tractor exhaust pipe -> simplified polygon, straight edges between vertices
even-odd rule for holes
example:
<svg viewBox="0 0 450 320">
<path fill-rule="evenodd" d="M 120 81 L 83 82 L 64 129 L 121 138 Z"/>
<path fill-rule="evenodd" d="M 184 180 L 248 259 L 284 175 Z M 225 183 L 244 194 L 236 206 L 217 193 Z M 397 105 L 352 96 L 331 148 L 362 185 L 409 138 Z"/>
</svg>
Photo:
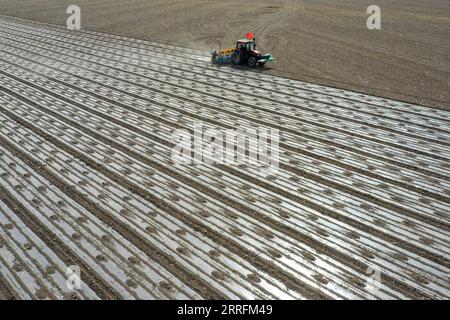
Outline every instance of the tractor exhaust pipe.
<svg viewBox="0 0 450 320">
<path fill-rule="evenodd" d="M 256 51 L 256 38 L 253 38 L 254 43 L 254 47 Z"/>
</svg>

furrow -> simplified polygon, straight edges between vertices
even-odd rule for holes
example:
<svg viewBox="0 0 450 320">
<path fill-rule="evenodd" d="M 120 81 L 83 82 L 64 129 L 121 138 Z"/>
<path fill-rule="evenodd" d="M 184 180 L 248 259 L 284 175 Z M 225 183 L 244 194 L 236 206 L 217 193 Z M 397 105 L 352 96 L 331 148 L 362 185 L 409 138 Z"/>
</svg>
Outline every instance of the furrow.
<svg viewBox="0 0 450 320">
<path fill-rule="evenodd" d="M 1 272 L 0 271 L 0 300 L 16 300 L 16 293 L 13 291 Z M 3 268 L 0 265 L 0 270 L 2 271 Z"/>
<path fill-rule="evenodd" d="M 207 53 L 154 42 L 89 31 L 71 31 L 63 27 L 0 15 L 0 254 L 0 299 L 405 299 L 441 299 L 450 298 L 450 152 L 450 112 L 275 76 L 260 71 L 212 65 Z M 68 265 L 81 267 L 81 289 L 72 290 L 68 283 Z M 268 129 L 268 142 L 258 141 Z"/>
<path fill-rule="evenodd" d="M 359 191 L 353 188 L 350 188 L 344 185 L 336 183 L 328 179 L 325 179 L 318 175 L 298 168 L 299 167 L 288 166 L 283 163 L 281 163 L 280 167 L 289 171 L 297 174 L 301 176 L 305 176 L 315 181 L 320 181 L 323 183 L 342 190 L 350 194 L 353 194 L 368 200 L 372 202 L 397 211 L 403 213 L 408 213 L 410 217 L 419 218 L 426 222 L 440 227 L 446 229 L 450 228 L 439 219 L 435 219 L 434 217 L 428 215 L 423 217 L 420 212 L 414 211 L 410 211 L 407 207 L 403 206 L 399 206 L 392 202 L 387 202 L 384 200 Z M 129 128 L 130 126 L 120 121 L 119 123 Z M 86 109 L 85 107 L 81 107 L 82 109 Z M 41 88 L 41 90 L 46 90 Z M 113 119 L 112 121 L 117 121 Z"/>
<path fill-rule="evenodd" d="M 92 290 L 94 290 L 99 297 L 103 299 L 118 299 L 120 296 L 115 292 L 110 289 L 109 285 L 103 282 L 103 279 L 99 278 L 86 264 L 86 263 L 73 253 L 57 236 L 30 213 L 28 209 L 19 202 L 2 186 L 0 186 L 0 195 L 1 201 L 5 203 L 8 207 L 12 209 L 17 216 L 26 224 L 28 228 L 32 229 L 37 236 L 46 243 L 46 245 L 52 249 L 67 266 L 76 265 L 81 266 L 85 271 L 84 280 Z M 8 144 L 0 137 L 3 147 L 10 151 L 15 151 L 14 146 Z M 41 164 L 36 164 L 38 168 Z"/>
<path fill-rule="evenodd" d="M 393 172 L 384 171 L 378 174 L 368 170 L 375 168 L 376 162 L 371 162 L 367 163 L 367 169 L 363 166 L 356 167 L 354 160 L 349 163 L 344 163 L 345 158 L 338 155 L 334 157 L 324 156 L 327 152 L 325 146 L 320 154 L 307 151 L 313 148 L 307 144 L 306 148 L 299 145 L 298 140 L 292 144 L 280 143 L 280 145 L 286 152 L 290 151 L 320 160 L 353 172 L 392 184 L 426 196 L 431 197 L 444 202 L 449 202 L 449 198 L 445 195 L 445 191 L 449 186 L 443 186 L 444 190 L 437 190 L 433 193 L 434 186 L 440 182 L 433 180 L 431 185 L 429 182 L 430 178 L 425 176 L 421 177 L 414 173 L 410 173 L 413 177 L 408 177 L 404 174 L 399 177 L 389 177 Z M 67 83 L 56 80 L 59 83 L 64 84 L 64 87 L 58 87 L 51 78 L 46 78 L 50 81 L 46 82 L 46 86 L 50 86 L 61 93 L 69 94 L 67 86 L 77 91 L 77 95 L 82 89 Z M 151 113 L 136 109 L 136 103 L 133 103 L 133 107 L 127 106 L 103 96 L 101 98 L 110 103 L 115 104 L 132 111 L 151 118 L 156 119 L 157 117 Z M 234 128 L 225 121 L 220 122 L 214 119 L 202 117 L 185 110 L 184 114 L 188 115 L 209 123 L 219 125 L 228 128 Z M 159 116 L 159 122 L 171 123 L 174 127 L 179 128 L 189 129 L 186 125 L 174 124 Z M 422 180 L 425 184 L 421 187 L 417 186 L 417 182 Z M 97 93 L 87 92 L 92 96 L 100 98 Z M 416 184 L 402 182 L 407 181 L 415 181 Z M 295 159 L 292 161 L 302 161 L 300 157 L 299 160 Z M 38 79 L 35 75 L 33 78 L 37 80 Z M 15 74 L 19 74 L 16 70 Z"/>
<path fill-rule="evenodd" d="M 119 173 L 122 172 L 129 171 L 127 175 L 134 172 L 130 168 L 130 167 L 126 168 L 125 167 L 121 169 Z M 39 123 L 41 128 L 46 128 L 46 125 L 41 123 L 39 119 L 36 119 L 31 122 L 38 123 Z M 123 160 L 118 160 L 123 163 L 127 163 L 129 165 L 132 163 L 127 159 Z M 137 171 L 136 176 L 142 176 L 147 174 L 144 172 L 138 173 Z M 144 182 L 139 182 L 140 185 L 147 185 L 147 181 L 142 181 Z M 71 138 L 67 139 L 66 137 L 67 143 L 71 144 Z M 74 136 L 78 136 L 78 133 L 74 132 L 75 133 L 69 133 Z M 85 149 L 87 150 L 83 150 L 87 153 L 90 153 L 89 148 Z M 50 121 L 52 120 L 46 120 L 49 121 L 54 125 L 57 123 Z M 85 120 L 80 120 L 80 122 L 87 123 Z M 61 134 L 57 134 L 58 137 L 61 137 Z M 47 129 L 47 130 L 52 131 L 52 129 L 48 128 Z M 167 195 L 167 198 L 171 199 L 171 197 Z M 101 158 L 100 156 L 100 160 L 103 159 L 103 155 Z M 116 133 L 116 130 L 111 131 Z M 106 135 L 110 137 L 111 134 Z M 150 184 L 154 186 L 154 183 Z M 325 237 L 322 241 L 326 239 Z M 97 144 L 97 148 L 99 147 Z M 80 144 L 77 145 L 80 146 Z M 125 145 L 127 144 L 126 142 Z"/>
<path fill-rule="evenodd" d="M 320 116 L 320 120 L 316 120 L 320 114 L 300 112 L 297 107 L 295 112 L 298 116 L 290 115 L 292 108 L 278 103 L 267 103 L 258 98 L 248 99 L 238 94 L 230 94 L 225 90 L 206 85 L 199 89 L 197 85 L 188 82 L 172 80 L 171 76 L 164 77 L 159 73 L 143 73 L 142 68 L 132 67 L 118 63 L 112 63 L 102 58 L 97 58 L 95 62 L 90 62 L 89 57 L 83 57 L 83 53 L 76 55 L 69 53 L 63 54 L 72 58 L 68 59 L 56 57 L 63 55 L 54 50 L 40 49 L 34 49 L 33 54 L 58 60 L 70 65 L 84 68 L 88 70 L 94 70 L 101 75 L 119 79 L 127 83 L 143 87 L 152 87 L 155 91 L 179 98 L 178 89 L 189 92 L 185 95 L 189 101 L 203 104 L 202 100 L 211 101 L 212 104 L 229 104 L 239 108 L 245 108 L 249 110 L 260 110 L 259 116 L 269 120 L 275 116 L 280 118 L 280 123 L 292 128 L 296 120 L 306 124 L 313 125 L 324 130 L 330 130 L 344 134 L 348 134 L 361 139 L 378 143 L 410 152 L 414 152 L 430 158 L 440 159 L 446 161 L 450 159 L 446 154 L 447 148 L 431 142 L 421 144 L 421 140 L 407 137 L 398 137 L 392 132 L 388 134 L 372 127 L 373 135 L 366 135 L 367 125 L 355 126 L 346 122 L 347 118 L 339 120 L 335 117 Z M 166 90 L 157 89 L 156 82 L 169 86 Z M 20 48 L 21 46 L 15 42 L 9 42 L 10 46 Z M 447 139 L 444 137 L 440 139 L 444 144 Z M 239 105 L 235 103 L 237 97 L 240 101 Z M 415 147 L 409 147 L 412 143 Z M 204 97 L 205 93 L 209 98 Z M 8 43 L 8 39 L 3 42 Z M 51 54 L 43 54 L 46 52 Z"/>
<path fill-rule="evenodd" d="M 325 135 L 325 139 L 319 136 L 296 132 L 270 123 L 262 122 L 263 124 L 284 130 L 295 136 L 301 135 L 319 141 L 319 143 L 328 144 L 333 143 L 333 147 L 337 147 L 354 152 L 390 163 L 432 176 L 448 179 L 448 177 L 444 177 L 441 173 L 445 173 L 449 170 L 443 169 L 449 166 L 447 162 L 432 160 L 428 158 L 423 158 L 419 155 L 410 152 L 401 157 L 401 161 L 389 159 L 399 151 L 390 147 L 386 149 L 376 145 L 371 145 L 365 146 L 358 141 L 350 142 L 350 146 L 341 144 L 344 143 L 349 144 L 348 141 L 356 140 L 352 137 L 346 137 L 347 141 L 342 140 L 338 142 L 330 135 Z M 110 86 L 104 85 L 109 81 L 104 78 L 99 81 L 90 81 L 108 88 L 121 91 L 125 94 L 138 97 L 148 96 L 147 94 L 135 95 L 132 93 L 123 91 L 123 89 L 118 89 L 115 83 Z M 383 152 L 386 156 L 372 153 L 368 153 L 355 148 L 355 147 L 370 150 L 377 149 L 386 150 Z M 413 166 L 406 164 L 407 162 L 419 164 L 420 166 L 415 165 Z M 440 171 L 438 173 L 424 168 L 428 168 Z M 80 75 L 83 79 L 85 76 L 85 71 Z M 237 114 L 233 112 L 233 117 L 237 119 Z M 245 117 L 246 120 L 252 121 L 253 118 L 249 118 Z M 180 105 L 186 105 L 186 103 L 180 101 Z M 307 145 L 306 149 L 310 149 L 312 147 Z M 311 130 L 303 128 L 307 132 Z M 411 161 L 411 156 L 414 161 Z"/>
<path fill-rule="evenodd" d="M 170 265 L 181 279 L 184 279 L 203 296 L 206 298 L 223 298 L 222 294 L 217 292 L 212 288 L 198 280 L 195 276 L 190 275 L 175 262 L 173 258 L 164 254 L 150 243 L 136 234 L 127 226 L 119 224 L 117 220 L 111 220 L 109 214 L 100 208 L 94 203 L 85 198 L 83 205 L 87 210 L 95 212 L 100 219 L 105 223 L 117 229 L 117 231 L 130 241 L 145 249 L 146 254 L 152 253 L 151 258 L 164 265 Z M 79 199 L 84 199 L 83 195 L 76 190 L 71 186 L 66 184 L 57 178 L 51 173 L 40 163 L 30 158 L 17 149 L 2 138 L 0 138 L 2 145 L 6 147 L 9 151 L 17 155 L 32 168 L 40 174 L 46 177 L 52 184 L 56 186 L 68 196 L 76 201 Z M 79 260 L 74 264 L 83 265 L 83 270 L 90 270 Z M 14 199 L 8 196 L 7 203 L 13 203 Z M 15 205 L 22 209 L 26 209 L 21 205 L 16 202 Z M 67 253 L 70 254 L 72 252 L 66 248 Z M 62 242 L 59 247 L 64 248 Z M 80 156 L 78 158 L 82 159 L 84 157 Z M 118 298 L 117 294 L 115 297 Z"/>
<path fill-rule="evenodd" d="M 168 61 L 161 62 L 161 58 L 155 59 L 150 57 L 146 61 L 142 61 L 141 56 L 137 55 L 134 56 L 118 54 L 113 50 L 98 45 L 98 41 L 93 42 L 81 41 L 68 42 L 67 36 L 63 37 L 52 36 L 51 38 L 44 41 L 42 32 L 30 37 L 22 32 L 17 33 L 16 29 L 7 29 L 14 34 L 32 40 L 39 40 L 35 43 L 45 43 L 47 49 L 49 45 L 59 46 L 56 52 L 74 52 L 79 51 L 96 57 L 101 54 L 101 58 L 107 58 L 113 61 L 122 62 L 132 66 L 137 66 L 141 69 L 146 69 L 188 80 L 201 84 L 212 85 L 238 93 L 245 91 L 250 96 L 257 98 L 263 97 L 265 100 L 277 103 L 281 100 L 286 105 L 315 112 L 326 116 L 330 114 L 334 117 L 342 120 L 346 120 L 380 129 L 387 130 L 396 133 L 436 143 L 450 145 L 449 137 L 445 135 L 440 136 L 440 140 L 435 140 L 436 131 L 440 131 L 443 135 L 446 131 L 438 127 L 433 127 L 424 125 L 416 126 L 411 124 L 406 120 L 387 117 L 387 121 L 382 121 L 376 120 L 384 117 L 378 114 L 361 111 L 357 108 L 349 108 L 345 105 L 323 101 L 318 101 L 305 96 L 297 97 L 293 95 L 289 96 L 278 94 L 266 94 L 267 89 L 260 89 L 259 85 L 241 83 L 220 77 L 221 73 L 210 75 L 206 75 L 201 72 L 195 72 L 195 67 L 183 68 L 182 64 L 174 66 Z M 227 80 L 233 84 L 224 87 L 223 80 Z M 60 49 L 60 43 L 64 43 L 64 49 Z M 423 135 L 416 135 L 409 132 L 417 132 Z M 404 122 L 408 124 L 405 128 Z M 77 37 L 77 34 L 71 37 Z M 55 46 L 50 48 L 54 50 Z M 213 80 L 210 76 L 214 76 Z"/>
<path fill-rule="evenodd" d="M 263 220 L 267 221 L 267 220 L 271 221 L 266 217 L 265 219 L 264 216 L 259 216 L 256 212 L 256 216 L 258 220 L 262 221 Z M 124 150 L 123 147 L 119 146 L 117 146 L 111 142 L 110 142 L 114 147 L 115 149 Z M 390 282 L 396 284 L 394 285 L 398 287 L 399 285 L 398 281 L 396 281 L 392 282 L 393 279 L 391 278 L 392 279 L 387 278 L 392 281 Z M 436 261 L 440 261 L 440 263 L 442 263 L 441 258 L 442 260 L 442 257 L 438 257 Z M 321 244 L 319 243 L 314 243 L 314 247 L 317 247 Z M 241 211 L 244 210 L 241 205 L 237 204 L 240 209 Z M 411 292 L 411 288 L 407 289 L 405 289 L 405 292 Z M 279 224 L 275 222 L 270 221 L 272 222 L 274 226 L 277 226 Z M 230 201 L 227 202 L 231 205 L 237 206 L 236 205 L 236 204 L 230 203 Z M 95 136 L 96 134 L 92 132 L 89 134 Z M 286 230 L 290 230 L 288 229 L 290 228 L 282 230 L 282 232 L 286 232 Z M 128 150 L 126 152 L 130 153 L 134 153 Z M 195 183 L 191 182 L 190 181 L 191 186 L 193 183 L 195 186 Z M 252 213 L 254 216 L 255 214 L 254 212 L 253 212 Z M 202 188 L 201 186 L 198 188 Z M 292 229 L 291 232 L 292 234 Z"/>
<path fill-rule="evenodd" d="M 126 188 L 134 193 L 142 196 L 153 203 L 157 207 L 166 212 L 176 216 L 180 220 L 194 229 L 200 231 L 215 241 L 222 244 L 232 251 L 238 254 L 243 254 L 251 263 L 265 271 L 280 277 L 280 281 L 293 290 L 300 290 L 306 297 L 325 298 L 323 294 L 310 287 L 306 288 L 304 284 L 298 282 L 299 280 L 287 274 L 270 263 L 262 259 L 252 252 L 248 251 L 216 232 L 203 226 L 199 226 L 197 222 L 191 218 L 180 213 L 169 205 L 164 200 L 157 198 L 152 194 L 141 188 L 135 185 L 126 184 Z M 76 158 L 81 159 L 88 165 L 94 168 L 117 183 L 124 184 L 124 181 L 113 174 L 102 166 L 92 162 L 89 158 L 70 147 L 62 144 L 39 129 L 31 126 L 5 109 L 5 114 L 24 126 L 29 128 L 40 135 L 71 154 L 73 154 Z M 132 240 L 136 235 L 131 232 L 125 237 Z M 154 163 L 152 167 L 161 169 L 167 171 L 166 169 Z M 62 181 L 50 180 L 57 186 Z M 124 149 L 120 146 L 116 146 L 117 150 Z M 138 238 L 132 242 L 140 241 Z M 73 188 L 68 188 L 73 193 Z M 45 175 L 51 175 L 47 171 Z M 96 212 L 101 209 L 96 208 Z M 61 190 L 65 191 L 63 186 Z M 128 153 L 132 153 L 127 149 Z"/>
<path fill-rule="evenodd" d="M 59 26 L 42 23 L 37 23 L 27 20 L 8 17 L 3 16 L 4 20 L 22 28 L 27 25 L 42 32 L 44 30 L 53 30 L 68 37 L 78 36 L 84 39 L 88 38 L 99 42 L 103 42 L 125 51 L 147 55 L 150 51 L 152 56 L 159 53 L 163 54 L 162 56 L 172 56 L 171 60 L 177 59 L 184 64 L 194 67 L 201 68 L 203 72 L 221 70 L 215 73 L 225 74 L 239 78 L 238 82 L 247 81 L 251 79 L 259 81 L 258 85 L 268 84 L 268 88 L 276 88 L 278 93 L 285 86 L 289 91 L 298 90 L 309 92 L 323 96 L 325 92 L 329 97 L 343 99 L 357 103 L 362 100 L 366 103 L 360 106 L 367 106 L 371 109 L 382 106 L 385 111 L 390 109 L 398 115 L 399 109 L 403 113 L 421 116 L 426 115 L 423 119 L 427 121 L 431 119 L 442 120 L 435 115 L 440 115 L 446 120 L 450 119 L 446 113 L 439 110 L 435 110 L 396 101 L 351 92 L 339 89 L 311 84 L 295 80 L 285 79 L 250 71 L 242 70 L 237 70 L 212 67 L 207 64 L 200 64 L 199 61 L 206 61 L 210 60 L 204 57 L 205 53 L 193 51 L 194 50 L 165 45 L 147 41 L 139 40 L 113 35 L 102 34 L 88 31 L 84 31 L 74 34 Z M 197 56 L 193 59 L 192 63 L 186 60 L 191 58 L 191 54 L 195 52 Z M 394 106 L 387 106 L 388 102 Z"/>
</svg>

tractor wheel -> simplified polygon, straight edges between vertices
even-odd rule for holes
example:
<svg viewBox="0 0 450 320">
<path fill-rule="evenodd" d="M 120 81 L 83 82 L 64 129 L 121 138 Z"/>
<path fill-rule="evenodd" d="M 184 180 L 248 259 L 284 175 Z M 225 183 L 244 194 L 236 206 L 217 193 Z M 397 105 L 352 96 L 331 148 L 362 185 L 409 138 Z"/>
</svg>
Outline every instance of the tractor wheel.
<svg viewBox="0 0 450 320">
<path fill-rule="evenodd" d="M 235 52 L 234 54 L 233 52 L 232 59 L 233 64 L 238 65 L 241 63 L 240 56 L 241 55 L 237 52 Z"/>
<path fill-rule="evenodd" d="M 255 57 L 250 57 L 248 60 L 248 66 L 253 68 L 256 67 L 257 63 L 257 61 Z"/>
</svg>

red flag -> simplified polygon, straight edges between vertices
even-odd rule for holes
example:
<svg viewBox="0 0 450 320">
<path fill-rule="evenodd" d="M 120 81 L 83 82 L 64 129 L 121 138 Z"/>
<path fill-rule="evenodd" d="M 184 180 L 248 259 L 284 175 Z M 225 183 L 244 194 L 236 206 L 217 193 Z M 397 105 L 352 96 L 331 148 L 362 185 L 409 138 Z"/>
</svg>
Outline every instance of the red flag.
<svg viewBox="0 0 450 320">
<path fill-rule="evenodd" d="M 252 39 L 254 38 L 254 34 L 255 33 L 251 32 L 249 33 L 248 33 L 245 35 L 247 39 L 253 40 Z"/>
</svg>

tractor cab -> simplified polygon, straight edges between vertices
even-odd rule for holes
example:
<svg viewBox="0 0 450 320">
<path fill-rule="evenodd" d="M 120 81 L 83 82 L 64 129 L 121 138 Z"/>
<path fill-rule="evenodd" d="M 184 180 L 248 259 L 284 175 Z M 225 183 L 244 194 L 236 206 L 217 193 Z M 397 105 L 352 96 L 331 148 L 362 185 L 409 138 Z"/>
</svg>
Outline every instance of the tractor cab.
<svg viewBox="0 0 450 320">
<path fill-rule="evenodd" d="M 245 39 L 236 41 L 236 50 L 233 56 L 233 63 L 238 65 L 241 64 L 248 64 L 251 68 L 256 66 L 261 55 L 261 53 L 256 50 L 256 46 L 255 39 L 251 40 Z"/>
</svg>

